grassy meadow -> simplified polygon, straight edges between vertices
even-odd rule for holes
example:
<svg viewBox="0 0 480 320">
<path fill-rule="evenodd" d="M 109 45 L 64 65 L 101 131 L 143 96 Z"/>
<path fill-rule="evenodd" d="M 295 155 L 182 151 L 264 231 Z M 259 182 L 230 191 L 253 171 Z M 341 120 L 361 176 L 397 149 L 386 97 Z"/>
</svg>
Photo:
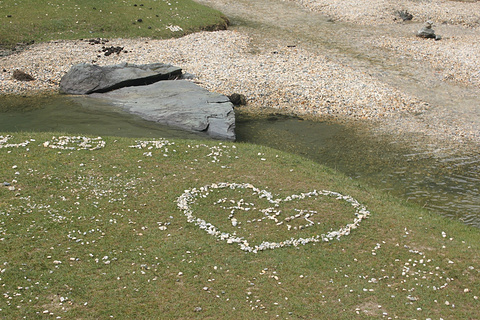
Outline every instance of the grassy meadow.
<svg viewBox="0 0 480 320">
<path fill-rule="evenodd" d="M 477 229 L 434 215 L 356 182 L 314 162 L 269 148 L 239 143 L 104 137 L 61 137 L 54 133 L 1 133 L 0 141 L 0 319 L 133 319 L 372 319 L 478 319 L 480 315 L 480 234 Z M 327 242 L 317 237 L 353 224 L 360 211 L 344 198 L 312 194 L 314 190 L 328 190 L 353 197 L 371 213 L 349 233 Z M 248 252 L 235 239 L 247 240 L 251 247 L 267 242 L 280 244 L 290 239 L 306 239 L 310 237 L 319 241 Z"/>
<path fill-rule="evenodd" d="M 49 1 L 41 0 L 0 0 L 0 45 L 8 45 L 64 39 L 97 38 L 133 38 L 138 37 L 161 38 L 179 37 L 192 32 L 203 30 L 226 29 L 227 21 L 224 15 L 218 11 L 199 4 L 191 0 L 121 0 L 84 0 L 80 1 L 72 0 L 53 0 Z"/>
</svg>

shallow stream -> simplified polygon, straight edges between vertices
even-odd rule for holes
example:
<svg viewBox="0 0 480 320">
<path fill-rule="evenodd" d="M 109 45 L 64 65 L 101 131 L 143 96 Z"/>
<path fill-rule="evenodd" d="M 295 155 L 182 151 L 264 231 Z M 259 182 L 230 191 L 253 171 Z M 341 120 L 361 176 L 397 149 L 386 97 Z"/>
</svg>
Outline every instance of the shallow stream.
<svg viewBox="0 0 480 320">
<path fill-rule="evenodd" d="M 433 145 L 428 150 L 424 148 L 417 150 L 406 144 L 381 136 L 372 137 L 369 132 L 360 126 L 355 127 L 329 123 L 301 120 L 297 118 L 279 115 L 252 118 L 239 112 L 236 125 L 237 141 L 254 143 L 268 146 L 307 157 L 370 185 L 426 207 L 439 214 L 461 220 L 480 228 L 480 155 L 464 153 L 459 154 L 452 150 L 441 149 Z M 0 132 L 41 132 L 54 131 L 75 134 L 110 135 L 130 137 L 151 137 L 203 139 L 207 136 L 183 131 L 149 122 L 138 117 L 108 108 L 87 108 L 64 96 L 44 98 L 24 98 L 8 99 L 0 97 Z"/>
<path fill-rule="evenodd" d="M 480 154 L 443 148 L 433 144 L 416 148 L 407 142 L 395 140 L 390 136 L 373 136 L 361 126 L 347 126 L 322 122 L 307 121 L 295 118 L 279 116 L 272 116 L 260 119 L 244 119 L 240 116 L 237 122 L 237 140 L 264 145 L 304 156 L 368 184 L 372 187 L 380 189 L 423 206 L 438 214 L 463 221 L 468 224 L 480 227 Z"/>
</svg>

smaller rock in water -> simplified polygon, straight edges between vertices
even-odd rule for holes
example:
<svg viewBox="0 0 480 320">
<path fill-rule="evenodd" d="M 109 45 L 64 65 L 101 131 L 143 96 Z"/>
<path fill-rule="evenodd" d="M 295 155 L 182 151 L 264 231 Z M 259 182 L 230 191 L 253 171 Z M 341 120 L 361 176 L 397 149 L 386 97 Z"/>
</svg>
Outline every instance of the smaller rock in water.
<svg viewBox="0 0 480 320">
<path fill-rule="evenodd" d="M 417 37 L 426 38 L 431 38 L 436 39 L 437 35 L 436 37 L 435 33 L 433 29 L 432 30 L 433 22 L 429 21 L 427 21 L 422 28 L 418 31 L 417 36 Z"/>
<path fill-rule="evenodd" d="M 233 94 L 228 96 L 229 99 L 232 104 L 237 106 L 242 105 L 246 105 L 247 103 L 246 97 L 242 94 L 234 93 Z"/>
<path fill-rule="evenodd" d="M 13 73 L 13 77 L 15 80 L 22 81 L 32 81 L 36 79 L 32 76 L 28 74 L 23 71 L 19 70 L 15 70 Z"/>
</svg>

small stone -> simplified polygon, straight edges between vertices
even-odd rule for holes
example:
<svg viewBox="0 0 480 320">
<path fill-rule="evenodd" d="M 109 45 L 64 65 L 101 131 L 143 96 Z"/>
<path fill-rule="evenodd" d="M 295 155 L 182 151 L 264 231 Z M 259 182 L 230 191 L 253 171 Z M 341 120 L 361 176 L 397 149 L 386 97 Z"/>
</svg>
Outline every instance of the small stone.
<svg viewBox="0 0 480 320">
<path fill-rule="evenodd" d="M 413 15 L 407 11 L 405 10 L 401 10 L 403 11 L 398 11 L 397 13 L 400 18 L 404 21 L 408 21 L 413 19 Z"/>
<path fill-rule="evenodd" d="M 3 182 L 3 186 L 10 186 L 11 184 L 7 182 Z"/>
<path fill-rule="evenodd" d="M 419 299 L 416 297 L 414 297 L 410 295 L 406 297 L 408 298 L 407 299 L 411 301 L 416 301 Z"/>
<path fill-rule="evenodd" d="M 194 310 L 194 312 L 198 312 L 202 311 L 202 308 L 200 307 L 195 307 Z"/>
<path fill-rule="evenodd" d="M 15 70 L 13 73 L 13 77 L 15 80 L 22 81 L 31 81 L 35 80 L 34 77 L 28 74 L 23 71 L 19 70 Z"/>
<path fill-rule="evenodd" d="M 426 38 L 436 38 L 436 36 L 433 29 L 432 28 L 433 22 L 429 21 L 427 21 L 422 28 L 418 31 L 417 36 L 417 37 Z"/>
<path fill-rule="evenodd" d="M 228 97 L 233 105 L 246 105 L 247 103 L 246 97 L 242 94 L 234 93 L 232 95 L 228 96 Z"/>
</svg>

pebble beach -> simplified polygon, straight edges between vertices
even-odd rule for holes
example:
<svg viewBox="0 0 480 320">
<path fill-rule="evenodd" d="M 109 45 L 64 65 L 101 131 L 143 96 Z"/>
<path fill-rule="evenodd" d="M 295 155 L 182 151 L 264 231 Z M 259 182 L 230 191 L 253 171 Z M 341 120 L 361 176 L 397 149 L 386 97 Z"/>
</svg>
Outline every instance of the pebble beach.
<svg viewBox="0 0 480 320">
<path fill-rule="evenodd" d="M 86 40 L 62 41 L 35 44 L 18 53 L 0 57 L 0 93 L 28 95 L 56 93 L 62 76 L 75 64 L 86 63 L 109 65 L 125 62 L 136 64 L 162 62 L 181 67 L 184 72 L 195 76 L 193 81 L 206 89 L 224 94 L 241 93 L 247 97 L 248 108 L 257 109 L 270 108 L 312 118 L 355 121 L 360 120 L 377 122 L 394 131 L 421 132 L 425 134 L 451 140 L 480 142 L 480 129 L 477 124 L 459 116 L 452 120 L 451 115 L 417 117 L 436 107 L 420 99 L 380 80 L 369 73 L 337 60 L 326 54 L 299 46 L 288 46 L 272 43 L 264 49 L 252 50 L 252 39 L 248 33 L 231 30 L 195 33 L 180 38 L 164 40 L 140 39 L 110 39 L 104 43 L 94 44 Z M 429 19 L 434 20 L 443 37 L 441 41 L 415 38 L 412 34 L 364 40 L 371 46 L 387 49 L 391 54 L 410 59 L 418 59 L 435 66 L 442 81 L 464 85 L 480 91 L 480 37 L 479 24 L 480 2 L 432 1 L 432 9 L 413 6 L 413 2 L 374 1 L 306 0 L 294 0 L 306 9 L 320 12 L 340 21 L 362 25 L 397 24 L 394 7 L 411 12 L 417 16 L 418 21 Z M 17 81 L 12 78 L 14 70 L 21 70 L 33 76 L 35 81 Z M 102 46 L 122 46 L 124 51 L 106 56 L 102 51 Z M 450 11 L 448 17 L 444 17 L 445 11 Z"/>
</svg>

